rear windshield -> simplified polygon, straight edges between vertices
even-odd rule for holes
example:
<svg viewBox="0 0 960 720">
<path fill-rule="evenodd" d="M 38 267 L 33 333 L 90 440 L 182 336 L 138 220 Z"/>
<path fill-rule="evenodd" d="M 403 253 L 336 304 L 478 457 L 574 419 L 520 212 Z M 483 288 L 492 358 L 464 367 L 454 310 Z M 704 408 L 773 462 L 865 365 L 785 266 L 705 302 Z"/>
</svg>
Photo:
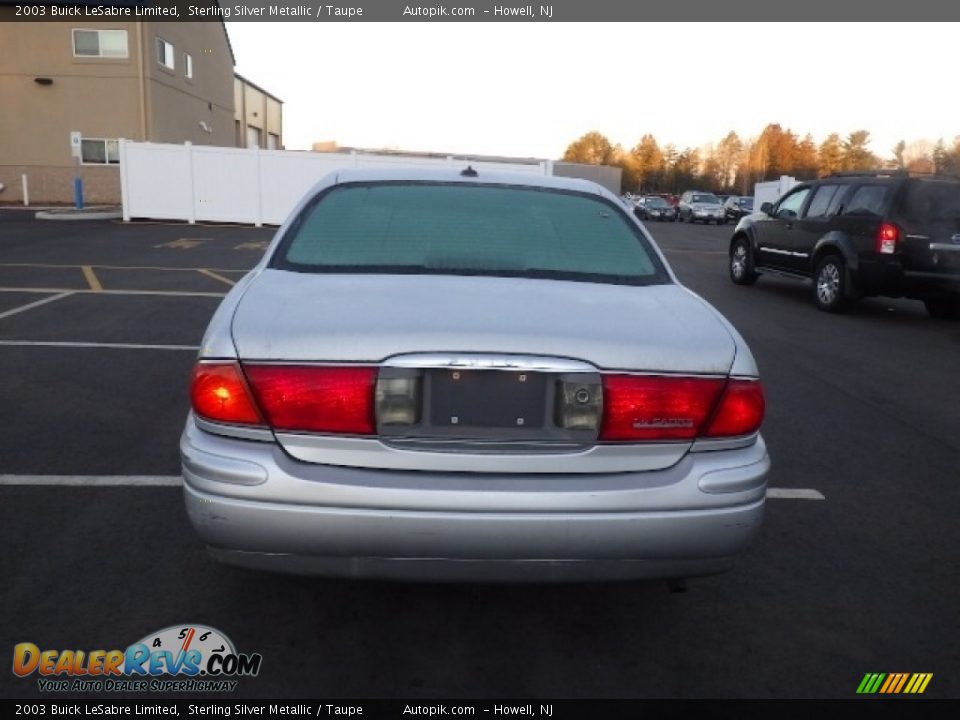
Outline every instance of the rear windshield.
<svg viewBox="0 0 960 720">
<path fill-rule="evenodd" d="M 598 197 L 578 193 L 509 186 L 432 183 L 388 182 L 339 185 L 324 193 L 306 207 L 285 236 L 270 266 L 306 272 L 452 274 L 566 279 L 623 284 L 645 284 L 669 282 L 666 272 L 646 238 L 620 208 Z"/>
<path fill-rule="evenodd" d="M 718 204 L 720 202 L 716 196 L 712 195 L 694 195 L 692 201 L 696 203 L 713 204 Z"/>
<path fill-rule="evenodd" d="M 668 203 L 660 197 L 647 198 L 645 205 L 646 204 L 653 207 L 669 207 Z"/>
<path fill-rule="evenodd" d="M 950 182 L 919 181 L 907 184 L 901 207 L 901 211 L 905 218 L 915 221 L 932 220 L 955 220 L 960 221 L 960 182 Z"/>
<path fill-rule="evenodd" d="M 752 196 L 747 198 L 740 198 L 738 202 L 741 207 L 752 208 L 753 206 L 753 200 Z"/>
</svg>

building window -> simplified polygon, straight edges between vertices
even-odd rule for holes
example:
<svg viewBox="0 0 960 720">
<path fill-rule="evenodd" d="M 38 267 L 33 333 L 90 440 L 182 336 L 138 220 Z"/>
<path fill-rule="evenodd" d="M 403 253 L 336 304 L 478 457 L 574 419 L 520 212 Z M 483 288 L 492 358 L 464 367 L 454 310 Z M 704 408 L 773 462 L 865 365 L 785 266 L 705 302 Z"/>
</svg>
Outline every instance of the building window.
<svg viewBox="0 0 960 720">
<path fill-rule="evenodd" d="M 157 40 L 157 60 L 160 65 L 171 70 L 175 69 L 175 50 L 173 45 L 158 37 Z"/>
<path fill-rule="evenodd" d="M 184 58 L 185 76 L 188 80 L 193 78 L 193 73 L 192 56 L 188 53 L 184 53 Z"/>
<path fill-rule="evenodd" d="M 83 164 L 119 164 L 119 148 L 117 140 L 90 138 L 82 138 L 81 143 L 81 160 Z"/>
<path fill-rule="evenodd" d="M 79 57 L 128 58 L 127 30 L 105 30 L 73 29 L 73 46 L 74 56 Z"/>
<path fill-rule="evenodd" d="M 279 138 L 277 134 L 273 133 L 268 133 L 267 140 L 267 149 L 271 150 L 275 150 L 279 149 Z"/>
<path fill-rule="evenodd" d="M 261 147 L 261 129 L 251 126 L 247 126 L 247 147 Z"/>
</svg>

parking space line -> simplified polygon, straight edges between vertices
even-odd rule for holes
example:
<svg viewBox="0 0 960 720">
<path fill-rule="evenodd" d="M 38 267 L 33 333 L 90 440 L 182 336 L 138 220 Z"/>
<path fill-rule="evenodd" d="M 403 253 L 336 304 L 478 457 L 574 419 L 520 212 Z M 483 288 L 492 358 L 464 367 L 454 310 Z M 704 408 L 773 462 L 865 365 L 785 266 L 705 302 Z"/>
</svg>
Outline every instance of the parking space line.
<svg viewBox="0 0 960 720">
<path fill-rule="evenodd" d="M 194 345 L 174 345 L 152 344 L 81 342 L 61 341 L 34 341 L 0 340 L 0 347 L 40 347 L 73 348 L 114 349 L 187 351 L 198 352 L 199 346 Z"/>
<path fill-rule="evenodd" d="M 22 306 L 0 313 L 0 319 L 8 317 L 55 301 L 72 295 L 74 291 L 53 291 L 60 293 Z"/>
<path fill-rule="evenodd" d="M 0 287 L 0 292 L 34 293 L 49 294 L 59 293 L 70 294 L 84 294 L 115 295 L 187 297 L 210 297 L 223 298 L 227 293 L 213 292 L 184 291 L 142 290 L 106 290 L 99 291 L 62 288 L 11 287 Z"/>
<path fill-rule="evenodd" d="M 198 272 L 212 278 L 231 286 L 235 285 L 235 282 L 212 271 L 207 269 L 198 269 L 197 272 Z"/>
<path fill-rule="evenodd" d="M 661 248 L 662 251 L 666 253 L 676 253 L 681 254 L 685 253 L 690 254 L 728 255 L 727 251 L 719 250 L 682 249 L 674 248 Z"/>
<path fill-rule="evenodd" d="M 792 488 L 768 488 L 766 494 L 769 499 L 793 499 L 816 500 L 826 500 L 825 495 L 814 489 Z"/>
<path fill-rule="evenodd" d="M 9 475 L 0 475 L 0 486 L 115 486 L 174 487 L 182 485 L 182 476 L 116 475 L 99 476 L 81 475 Z M 825 500 L 824 496 L 815 490 L 807 489 L 777 488 L 768 488 L 767 494 L 768 498 L 789 499 L 810 499 Z"/>
<path fill-rule="evenodd" d="M 0 475 L 0 486 L 87 486 L 100 487 L 123 486 L 156 487 L 177 487 L 182 485 L 182 476 L 154 476 L 150 475 L 132 476 L 119 475 L 115 476 L 51 475 Z"/>
<path fill-rule="evenodd" d="M 87 282 L 92 292 L 103 292 L 103 287 L 99 280 L 94 272 L 93 267 L 89 265 L 83 265 L 81 268 Z"/>
<path fill-rule="evenodd" d="M 190 267 L 158 266 L 134 266 L 91 264 L 88 267 L 107 270 L 146 270 L 169 271 L 183 271 L 200 270 L 200 268 Z M 74 268 L 83 267 L 83 265 L 69 264 L 41 263 L 0 263 L 0 268 L 9 267 L 48 268 Z M 210 270 L 222 273 L 247 273 L 250 269 L 226 268 L 206 268 Z"/>
</svg>

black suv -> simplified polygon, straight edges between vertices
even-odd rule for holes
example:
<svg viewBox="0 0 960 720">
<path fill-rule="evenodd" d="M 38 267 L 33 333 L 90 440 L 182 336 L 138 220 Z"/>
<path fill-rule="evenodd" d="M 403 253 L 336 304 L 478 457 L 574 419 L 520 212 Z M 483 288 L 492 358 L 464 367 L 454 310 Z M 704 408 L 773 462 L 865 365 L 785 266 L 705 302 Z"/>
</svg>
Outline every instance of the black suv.
<svg viewBox="0 0 960 720">
<path fill-rule="evenodd" d="M 729 272 L 734 284 L 751 285 L 762 271 L 813 279 L 813 300 L 820 310 L 839 313 L 860 297 L 874 295 L 915 298 L 924 301 L 931 318 L 960 319 L 960 178 L 931 175 L 917 176 L 888 171 L 872 173 L 839 174 L 796 185 L 775 204 L 763 203 L 760 213 L 744 217 L 736 227 L 729 248 Z"/>
</svg>

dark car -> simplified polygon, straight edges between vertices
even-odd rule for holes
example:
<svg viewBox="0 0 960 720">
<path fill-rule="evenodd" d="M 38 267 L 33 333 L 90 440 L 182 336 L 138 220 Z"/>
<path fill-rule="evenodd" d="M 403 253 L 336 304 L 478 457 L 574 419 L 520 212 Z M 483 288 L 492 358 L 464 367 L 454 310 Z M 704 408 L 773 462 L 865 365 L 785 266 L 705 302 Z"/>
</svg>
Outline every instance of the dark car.
<svg viewBox="0 0 960 720">
<path fill-rule="evenodd" d="M 733 221 L 736 222 L 746 215 L 753 214 L 754 198 L 745 196 L 741 197 L 735 196 L 730 196 L 724 201 L 725 217 L 727 222 Z"/>
<path fill-rule="evenodd" d="M 659 196 L 644 196 L 637 201 L 634 207 L 634 214 L 639 218 L 643 220 L 670 221 L 676 221 L 676 209 L 672 206 L 663 198 Z"/>
<path fill-rule="evenodd" d="M 818 308 L 830 312 L 840 312 L 862 296 L 908 297 L 923 301 L 931 318 L 960 319 L 960 178 L 941 176 L 913 176 L 895 171 L 836 175 L 797 185 L 774 204 L 762 203 L 761 212 L 741 219 L 729 245 L 729 269 L 732 282 L 745 286 L 755 282 L 759 273 L 772 272 L 804 279 L 813 278 L 813 299 Z"/>
</svg>

